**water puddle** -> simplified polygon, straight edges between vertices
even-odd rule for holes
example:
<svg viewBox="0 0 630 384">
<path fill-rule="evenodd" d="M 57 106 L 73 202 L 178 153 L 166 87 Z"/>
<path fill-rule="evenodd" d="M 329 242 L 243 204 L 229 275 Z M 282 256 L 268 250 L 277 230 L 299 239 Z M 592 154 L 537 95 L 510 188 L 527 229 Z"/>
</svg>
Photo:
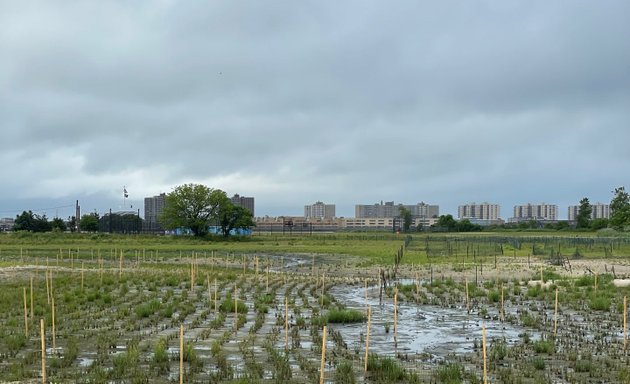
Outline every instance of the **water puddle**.
<svg viewBox="0 0 630 384">
<path fill-rule="evenodd" d="M 488 342 L 494 339 L 504 340 L 510 344 L 517 343 L 520 334 L 533 332 L 517 325 L 496 320 L 498 313 L 492 314 L 493 308 L 488 308 L 489 318 L 483 320 L 478 314 L 468 314 L 464 308 L 447 308 L 430 305 L 417 305 L 406 303 L 398 304 L 398 318 L 395 341 L 392 300 L 388 298 L 379 307 L 379 300 L 372 295 L 379 290 L 373 286 L 369 291 L 367 302 L 372 308 L 372 318 L 370 334 L 370 350 L 383 355 L 405 354 L 410 355 L 428 354 L 432 357 L 443 358 L 449 354 L 474 352 L 475 345 L 480 346 L 482 337 L 482 325 L 486 328 Z M 330 289 L 330 293 L 349 308 L 366 311 L 365 289 L 361 287 L 336 286 Z M 367 329 L 367 323 L 358 324 L 331 324 L 330 327 L 340 332 L 349 348 L 363 348 Z"/>
</svg>

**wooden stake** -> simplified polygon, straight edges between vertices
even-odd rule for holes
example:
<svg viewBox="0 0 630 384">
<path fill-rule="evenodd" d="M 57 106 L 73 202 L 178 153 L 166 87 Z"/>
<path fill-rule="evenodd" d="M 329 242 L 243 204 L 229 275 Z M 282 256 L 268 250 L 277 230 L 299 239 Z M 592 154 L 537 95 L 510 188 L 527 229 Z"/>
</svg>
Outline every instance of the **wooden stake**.
<svg viewBox="0 0 630 384">
<path fill-rule="evenodd" d="M 214 288 L 215 286 L 214 293 L 215 291 L 214 299 L 214 303 L 215 313 L 218 313 L 218 303 L 217 299 L 218 293 L 217 279 L 215 277 L 214 284 Z"/>
<path fill-rule="evenodd" d="M 482 339 L 481 337 L 481 342 L 483 350 L 483 384 L 488 384 L 488 367 L 486 359 L 486 327 L 484 324 L 481 329 Z"/>
<path fill-rule="evenodd" d="M 50 297 L 49 280 L 49 271 L 47 268 L 45 271 L 46 293 L 47 291 L 47 304 L 50 304 Z"/>
<path fill-rule="evenodd" d="M 366 307 L 368 307 L 369 309 L 368 300 L 368 282 L 366 277 L 365 282 L 365 301 Z"/>
<path fill-rule="evenodd" d="M 503 299 L 503 293 L 504 287 L 503 289 L 503 284 L 501 284 L 501 321 L 505 321 L 505 302 Z"/>
<path fill-rule="evenodd" d="M 397 306 L 397 298 L 398 292 L 397 287 L 395 287 L 394 294 L 394 338 L 395 348 L 397 348 L 397 319 L 398 315 Z"/>
<path fill-rule="evenodd" d="M 595 273 L 594 286 L 594 293 L 597 294 L 597 279 L 598 275 L 599 274 Z"/>
<path fill-rule="evenodd" d="M 82 262 L 81 271 L 81 291 L 83 291 L 84 287 L 84 262 Z"/>
<path fill-rule="evenodd" d="M 323 309 L 324 304 L 324 300 L 325 282 L 325 274 L 322 274 L 322 282 L 321 299 L 321 306 Z"/>
<path fill-rule="evenodd" d="M 624 351 L 628 350 L 627 349 L 627 296 L 624 296 L 624 312 L 623 317 L 624 337 Z"/>
<path fill-rule="evenodd" d="M 557 329 L 558 311 L 558 288 L 556 288 L 555 297 L 555 304 L 554 323 L 554 338 L 557 334 Z"/>
<path fill-rule="evenodd" d="M 184 324 L 180 325 L 180 354 L 179 375 L 179 384 L 183 384 L 183 369 L 184 349 L 184 330 L 183 325 Z"/>
<path fill-rule="evenodd" d="M 24 312 L 24 316 L 25 332 L 25 336 L 28 337 L 28 317 L 26 291 L 26 287 L 23 287 L 23 294 Z"/>
<path fill-rule="evenodd" d="M 369 350 L 370 327 L 371 325 L 371 306 L 368 305 L 368 321 L 367 325 L 366 344 L 365 349 L 364 370 L 364 375 L 368 374 L 367 373 L 368 362 Z"/>
<path fill-rule="evenodd" d="M 33 278 L 31 275 L 30 282 L 30 306 L 31 320 L 33 323 L 34 319 L 34 302 L 33 283 Z"/>
<path fill-rule="evenodd" d="M 235 312 L 235 321 L 234 325 L 235 327 L 235 331 L 238 330 L 238 290 L 239 289 L 235 288 L 235 296 L 234 300 Z"/>
<path fill-rule="evenodd" d="M 540 269 L 540 273 L 541 287 L 544 283 L 543 274 L 543 268 L 541 265 Z"/>
<path fill-rule="evenodd" d="M 44 319 L 40 319 L 40 325 L 41 347 L 41 354 L 42 352 L 41 358 L 42 380 L 42 384 L 46 384 L 46 357 L 45 336 L 45 332 Z"/>
<path fill-rule="evenodd" d="M 123 251 L 121 248 L 119 263 L 119 279 L 122 275 L 122 271 L 123 257 Z"/>
<path fill-rule="evenodd" d="M 323 327 L 322 344 L 322 351 L 320 369 L 320 384 L 324 384 L 325 363 L 326 343 L 326 326 Z"/>
<path fill-rule="evenodd" d="M 285 296 L 285 351 L 288 351 L 288 297 Z"/>
<path fill-rule="evenodd" d="M 209 274 L 207 274 L 207 283 L 208 295 L 208 299 L 209 303 L 211 302 L 212 298 L 211 291 L 211 287 L 209 278 Z"/>
<path fill-rule="evenodd" d="M 190 291 L 193 292 L 194 292 L 194 263 L 191 259 L 190 270 L 190 277 L 191 281 L 190 286 Z"/>
<path fill-rule="evenodd" d="M 467 279 L 465 279 L 465 301 L 466 305 L 467 313 L 470 313 L 469 298 L 469 292 Z"/>
<path fill-rule="evenodd" d="M 54 295 L 51 296 L 52 310 L 52 336 L 53 350 L 56 350 L 56 342 L 55 323 L 55 306 Z"/>
</svg>

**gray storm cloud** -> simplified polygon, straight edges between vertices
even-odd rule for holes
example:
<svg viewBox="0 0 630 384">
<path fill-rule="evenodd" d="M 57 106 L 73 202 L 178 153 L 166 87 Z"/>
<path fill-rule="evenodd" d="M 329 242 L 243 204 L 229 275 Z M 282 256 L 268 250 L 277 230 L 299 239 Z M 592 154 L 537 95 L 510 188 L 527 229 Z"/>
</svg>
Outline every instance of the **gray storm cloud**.
<svg viewBox="0 0 630 384">
<path fill-rule="evenodd" d="M 115 2 L 50 2 L 24 1 L 0 4 L 0 163 L 0 211 L 26 208 L 24 198 L 69 200 L 87 197 L 97 210 L 116 202 L 122 185 L 130 185 L 137 200 L 187 182 L 216 183 L 210 186 L 257 197 L 257 214 L 299 214 L 303 205 L 319 199 L 337 204 L 339 214 L 352 215 L 354 204 L 390 200 L 408 203 L 425 201 L 441 205 L 443 213 L 454 213 L 458 204 L 484 200 L 501 204 L 504 217 L 514 204 L 543 201 L 561 205 L 576 204 L 581 197 L 606 201 L 614 187 L 628 184 L 630 129 L 630 25 L 626 20 L 630 7 L 626 1 L 576 2 L 519 1 L 451 2 L 395 2 L 356 1 L 337 4 L 317 2 L 232 2 L 162 1 L 143 3 Z"/>
</svg>

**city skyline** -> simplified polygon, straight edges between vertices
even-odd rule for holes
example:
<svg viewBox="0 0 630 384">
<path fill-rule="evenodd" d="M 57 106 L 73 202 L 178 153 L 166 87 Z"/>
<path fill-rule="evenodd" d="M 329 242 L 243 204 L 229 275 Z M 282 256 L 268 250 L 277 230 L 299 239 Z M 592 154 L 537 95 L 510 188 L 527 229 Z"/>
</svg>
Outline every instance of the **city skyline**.
<svg viewBox="0 0 630 384">
<path fill-rule="evenodd" d="M 391 216 L 385 215 L 368 215 L 363 211 L 366 207 L 387 208 L 384 212 L 397 212 L 399 205 L 411 210 L 413 217 L 424 217 L 424 214 L 413 213 L 420 208 L 424 212 L 438 212 L 438 216 L 445 215 L 451 215 L 458 220 L 471 217 L 464 213 L 471 207 L 479 209 L 484 206 L 488 206 L 496 211 L 497 216 L 490 216 L 491 220 L 497 218 L 508 222 L 512 219 L 519 218 L 529 218 L 523 211 L 528 205 L 532 209 L 540 209 L 540 207 L 556 207 L 552 216 L 540 215 L 536 219 L 549 220 L 572 220 L 571 214 L 576 215 L 579 207 L 577 203 L 564 206 L 552 203 L 528 201 L 508 207 L 500 203 L 483 201 L 479 203 L 469 201 L 459 204 L 454 212 L 443 212 L 440 204 L 432 201 L 430 205 L 423 201 L 413 204 L 407 202 L 387 201 L 381 200 L 372 204 L 355 203 L 352 209 L 345 207 L 344 212 L 353 212 L 349 215 L 334 214 L 334 218 L 360 218 L 375 217 L 382 218 Z M 0 218 L 14 218 L 25 210 L 38 214 L 44 214 L 49 218 L 57 217 L 66 218 L 74 215 L 76 201 L 75 203 L 57 207 L 46 207 L 45 209 L 27 208 L 17 211 L 0 211 Z M 164 191 L 153 195 L 141 198 L 137 204 L 134 199 L 127 202 L 127 207 L 120 206 L 112 211 L 139 211 L 145 221 L 147 212 L 156 212 L 156 199 L 160 197 L 160 206 L 163 206 Z M 264 213 L 257 215 L 254 211 L 254 217 L 260 218 L 269 217 L 308 217 L 307 209 L 323 203 L 319 199 L 314 203 L 302 205 L 299 213 L 297 207 L 289 212 L 283 212 L 276 214 L 268 214 Z M 259 205 L 255 196 L 242 196 L 236 193 L 230 199 L 232 203 L 245 206 L 250 209 Z M 608 215 L 608 202 L 595 201 L 589 198 L 589 202 L 595 211 L 595 219 Z M 95 212 L 100 213 L 108 213 L 109 207 L 102 210 L 94 208 L 80 211 L 84 214 Z M 332 201 L 325 204 L 331 208 L 333 212 L 337 212 L 337 204 Z M 72 211 L 72 214 L 50 215 L 52 211 L 57 211 L 61 209 L 63 213 Z M 7 212 L 15 212 L 15 215 L 7 215 Z M 361 214 L 357 214 L 359 208 L 363 209 Z M 484 214 L 479 218 L 488 219 Z M 149 214 L 155 217 L 154 213 Z"/>
<path fill-rule="evenodd" d="M 170 192 L 177 184 L 196 183 L 257 198 L 256 216 L 302 215 L 304 204 L 317 201 L 334 202 L 337 216 L 353 217 L 355 204 L 372 204 L 385 199 L 415 204 L 423 200 L 440 206 L 440 214 L 457 215 L 458 206 L 473 201 L 498 203 L 505 220 L 515 205 L 545 201 L 557 205 L 559 219 L 567 218 L 567 208 L 587 196 L 591 202 L 611 202 L 613 188 L 630 185 L 630 107 L 630 22 L 630 2 L 617 0 L 572 3 L 490 0 L 482 3 L 349 1 L 341 3 L 280 1 L 207 3 L 179 1 L 34 3 L 27 0 L 0 4 L 0 186 L 0 217 L 13 217 L 24 209 L 64 218 L 73 215 L 74 200 L 80 200 L 83 212 L 142 208 L 144 197 Z M 121 197 L 124 185 L 130 198 Z"/>
</svg>

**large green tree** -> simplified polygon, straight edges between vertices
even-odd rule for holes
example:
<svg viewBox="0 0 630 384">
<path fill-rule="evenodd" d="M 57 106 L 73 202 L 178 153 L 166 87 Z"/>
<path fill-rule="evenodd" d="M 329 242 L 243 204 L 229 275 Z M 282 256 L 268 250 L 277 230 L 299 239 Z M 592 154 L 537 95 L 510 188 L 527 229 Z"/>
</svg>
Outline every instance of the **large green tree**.
<svg viewBox="0 0 630 384">
<path fill-rule="evenodd" d="M 67 226 L 63 219 L 57 217 L 52 220 L 51 225 L 53 231 L 65 232 L 67 228 Z"/>
<path fill-rule="evenodd" d="M 445 230 L 450 231 L 456 231 L 457 229 L 458 224 L 451 214 L 446 214 L 448 215 L 443 215 L 439 216 L 437 223 L 436 222 L 435 227 Z"/>
<path fill-rule="evenodd" d="M 18 231 L 44 232 L 51 231 L 52 227 L 50 223 L 45 215 L 40 216 L 36 214 L 29 210 L 28 212 L 26 211 L 16 217 L 14 225 L 13 230 Z"/>
<path fill-rule="evenodd" d="M 576 218 L 576 227 L 581 229 L 590 228 L 591 222 L 592 207 L 590 203 L 588 198 L 585 197 L 580 200 L 579 205 L 578 212 Z"/>
<path fill-rule="evenodd" d="M 412 215 L 411 211 L 402 205 L 400 205 L 399 210 L 399 214 L 402 220 L 402 226 L 403 232 L 409 232 L 412 222 Z"/>
<path fill-rule="evenodd" d="M 231 202 L 224 191 L 210 188 L 204 185 L 190 183 L 175 187 L 173 191 L 166 196 L 164 209 L 158 220 L 164 229 L 189 228 L 195 236 L 205 236 L 208 232 L 208 227 L 218 221 L 221 207 Z"/>
<path fill-rule="evenodd" d="M 225 204 L 220 208 L 219 217 L 219 223 L 221 232 L 224 237 L 227 237 L 233 229 L 248 229 L 254 226 L 253 216 L 251 212 L 245 208 L 233 204 L 228 200 L 227 204 Z"/>
<path fill-rule="evenodd" d="M 92 232 L 97 232 L 99 228 L 99 219 L 97 213 L 91 213 L 89 214 L 84 214 L 81 218 L 79 223 L 79 227 L 81 231 Z"/>
<path fill-rule="evenodd" d="M 630 225 L 630 195 L 626 192 L 624 187 L 622 186 L 613 190 L 614 196 L 610 204 L 610 218 L 609 222 L 610 226 L 618 230 L 623 230 L 625 227 Z"/>
</svg>

